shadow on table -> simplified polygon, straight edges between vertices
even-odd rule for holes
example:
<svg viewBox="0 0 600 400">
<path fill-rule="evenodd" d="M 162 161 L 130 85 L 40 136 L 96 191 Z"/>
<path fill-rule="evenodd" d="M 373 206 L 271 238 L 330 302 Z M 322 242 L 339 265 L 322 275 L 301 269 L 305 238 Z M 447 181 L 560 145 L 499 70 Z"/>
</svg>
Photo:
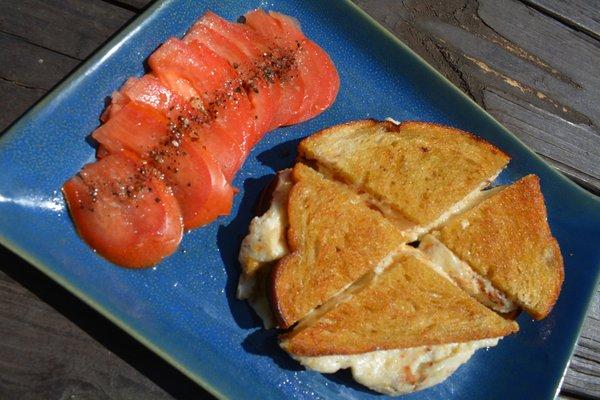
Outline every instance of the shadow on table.
<svg viewBox="0 0 600 400">
<path fill-rule="evenodd" d="M 0 269 L 10 277 L 72 322 L 107 349 L 127 363 L 175 398 L 180 399 L 207 399 L 213 396 L 115 325 L 23 260 L 0 245 L 0 258 L 2 262 Z"/>
</svg>

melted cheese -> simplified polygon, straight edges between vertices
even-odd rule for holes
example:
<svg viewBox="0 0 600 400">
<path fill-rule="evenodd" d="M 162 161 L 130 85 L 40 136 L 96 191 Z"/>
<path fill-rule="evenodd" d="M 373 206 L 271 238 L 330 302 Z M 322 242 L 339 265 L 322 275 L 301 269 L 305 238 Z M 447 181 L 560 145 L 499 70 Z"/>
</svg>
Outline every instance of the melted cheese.
<svg viewBox="0 0 600 400">
<path fill-rule="evenodd" d="M 393 350 L 383 350 L 355 355 L 342 355 L 311 357 L 291 356 L 308 368 L 323 373 L 332 373 L 341 369 L 350 368 L 354 379 L 358 382 L 378 392 L 390 395 L 399 395 L 427 388 L 443 381 L 472 356 L 477 349 L 495 346 L 500 338 L 494 338 L 470 342 L 430 346 Z"/>
<path fill-rule="evenodd" d="M 461 260 L 449 249 L 441 242 L 432 235 L 425 235 L 421 240 L 419 248 L 431 262 L 432 267 L 434 270 L 486 306 L 500 313 L 507 313 L 515 310 L 519 307 L 501 292 L 493 286 L 489 279 L 477 273 L 465 262 Z M 468 220 L 464 220 L 462 225 L 468 225 Z"/>
<path fill-rule="evenodd" d="M 251 222 L 248 235 L 243 239 L 239 256 L 239 260 L 243 270 L 238 283 L 237 298 L 242 299 L 247 299 L 263 322 L 264 327 L 268 329 L 275 326 L 274 318 L 266 294 L 266 281 L 269 275 L 273 263 L 282 257 L 289 253 L 286 237 L 286 231 L 288 224 L 286 208 L 289 192 L 292 186 L 291 169 L 279 171 L 277 185 L 273 192 L 272 199 L 269 209 L 262 215 L 254 218 Z"/>
<path fill-rule="evenodd" d="M 263 215 L 253 218 L 250 225 L 249 233 L 243 240 L 239 256 L 239 260 L 245 272 L 251 271 L 254 263 L 265 263 L 274 261 L 282 257 L 288 253 L 288 250 L 285 231 L 288 225 L 286 208 L 288 196 L 292 185 L 291 176 L 291 169 L 279 171 L 277 184 L 272 196 L 272 201 L 270 207 Z"/>
</svg>

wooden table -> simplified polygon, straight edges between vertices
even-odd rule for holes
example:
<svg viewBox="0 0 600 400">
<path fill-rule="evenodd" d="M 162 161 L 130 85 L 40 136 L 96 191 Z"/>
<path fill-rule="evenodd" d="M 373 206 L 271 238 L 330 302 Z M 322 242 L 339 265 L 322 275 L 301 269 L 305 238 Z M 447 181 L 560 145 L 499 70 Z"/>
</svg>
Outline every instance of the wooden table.
<svg viewBox="0 0 600 400">
<path fill-rule="evenodd" d="M 534 0 L 426 1 L 356 0 L 360 5 L 553 165 L 592 192 L 600 193 L 600 4 L 595 0 Z M 87 399 L 122 398 L 164 399 L 169 398 L 203 398 L 206 392 L 70 294 L 5 249 L 0 248 L 0 398 Z M 0 0 L 0 96 L 3 111 L 0 115 L 0 132 L 147 5 L 148 0 Z M 565 398 L 600 398 L 600 313 L 597 294 L 564 382 L 561 396 Z"/>
</svg>

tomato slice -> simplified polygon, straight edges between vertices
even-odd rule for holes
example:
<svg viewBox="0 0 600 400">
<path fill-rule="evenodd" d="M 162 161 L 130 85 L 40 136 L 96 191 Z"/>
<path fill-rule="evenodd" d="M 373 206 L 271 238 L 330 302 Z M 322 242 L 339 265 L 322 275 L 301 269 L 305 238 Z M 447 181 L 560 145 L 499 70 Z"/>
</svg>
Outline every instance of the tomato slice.
<svg viewBox="0 0 600 400">
<path fill-rule="evenodd" d="M 110 261 L 126 267 L 139 268 L 152 266 L 175 251 L 181 240 L 183 233 L 183 227 L 180 209 L 171 191 L 162 180 L 152 174 L 145 174 L 142 164 L 132 156 L 125 153 L 108 155 L 96 162 L 84 166 L 80 172 L 65 183 L 62 189 L 72 218 L 81 237 L 101 255 Z"/>
<path fill-rule="evenodd" d="M 165 128 L 170 124 L 178 129 L 184 134 L 194 139 L 190 139 L 210 152 L 221 166 L 224 174 L 228 180 L 232 180 L 248 154 L 247 147 L 243 134 L 232 130 L 224 131 L 218 124 L 204 122 L 204 117 L 198 114 L 197 110 L 167 88 L 154 75 L 146 75 L 141 78 L 130 79 L 119 92 L 118 107 L 111 107 L 110 116 L 106 123 L 93 133 L 93 137 L 101 144 L 115 139 L 118 144 L 133 140 L 140 145 L 140 141 L 146 139 L 146 148 L 137 148 L 133 150 L 142 154 L 148 151 L 148 146 L 152 147 L 158 143 L 157 135 L 163 138 Z M 97 154 L 99 158 L 108 151 L 119 151 L 118 146 L 106 144 L 106 149 L 100 146 Z M 144 133 L 147 129 L 152 132 L 149 136 Z M 136 105 L 127 105 L 133 101 Z"/>
<path fill-rule="evenodd" d="M 281 63 L 283 61 L 290 64 L 289 70 L 279 78 L 279 82 L 281 89 L 281 94 L 278 109 L 271 124 L 272 127 L 281 126 L 301 112 L 305 97 L 305 91 L 303 82 L 296 58 L 296 51 L 297 47 L 296 40 L 285 32 L 275 18 L 273 18 L 262 10 L 256 10 L 245 14 L 245 24 L 254 30 L 274 53 L 275 58 Z"/>
<path fill-rule="evenodd" d="M 228 122 L 219 124 L 227 130 L 232 126 L 244 126 L 243 130 L 248 148 L 257 143 L 263 135 L 270 127 L 279 96 L 279 88 L 273 88 L 273 82 L 269 82 L 262 78 L 258 66 L 260 59 L 268 49 L 253 39 L 256 35 L 253 31 L 246 27 L 230 23 L 214 14 L 209 12 L 200 19 L 184 37 L 184 41 L 193 46 L 205 46 L 219 56 L 228 61 L 237 74 L 239 81 L 239 87 L 244 92 L 236 91 L 235 96 L 240 98 L 233 103 L 237 109 L 231 115 L 248 119 L 237 118 L 233 124 Z M 240 103 L 239 99 L 248 98 L 250 107 L 244 102 Z"/>
<path fill-rule="evenodd" d="M 286 125 L 300 123 L 317 115 L 332 104 L 339 89 L 339 77 L 333 63 L 325 51 L 321 49 L 318 45 L 304 36 L 297 21 L 292 17 L 276 12 L 270 12 L 269 16 L 275 19 L 281 27 L 286 41 L 296 43 L 298 49 L 296 58 L 305 90 L 305 100 L 299 113 L 286 122 Z"/>
<path fill-rule="evenodd" d="M 224 59 L 217 55 L 204 45 L 191 46 L 182 40 L 171 38 L 162 45 L 149 57 L 148 62 L 154 73 L 171 89 L 187 100 L 194 98 L 200 98 L 208 107 L 208 103 L 215 101 L 216 92 L 228 91 L 235 82 L 237 75 L 232 66 Z"/>
<path fill-rule="evenodd" d="M 340 79 L 334 64 L 327 53 L 312 41 L 307 40 L 302 44 L 307 53 L 307 57 L 312 60 L 311 64 L 313 67 L 314 74 L 306 74 L 304 79 L 306 86 L 315 88 L 315 94 L 304 116 L 296 120 L 290 120 L 287 124 L 299 123 L 314 117 L 318 115 L 333 104 L 339 91 L 340 83 Z"/>
<path fill-rule="evenodd" d="M 230 214 L 235 191 L 223 174 L 219 166 L 208 152 L 184 140 L 180 145 L 177 153 L 167 156 L 164 162 L 165 179 L 172 184 L 173 191 L 181 206 L 185 229 L 189 230 L 210 223 L 219 216 Z"/>
<path fill-rule="evenodd" d="M 211 143 L 205 138 L 215 137 L 210 131 L 204 135 L 200 134 L 197 144 L 192 141 L 191 133 L 182 126 L 175 126 L 162 113 L 147 105 L 131 101 L 108 121 L 97 129 L 92 135 L 109 153 L 132 152 L 146 160 L 149 166 L 158 170 L 163 174 L 166 181 L 172 188 L 180 206 L 186 229 L 191 229 L 209 222 L 229 212 L 234 192 L 219 164 L 208 151 L 209 145 L 215 152 L 219 143 Z M 238 164 L 229 167 L 234 171 Z M 226 153 L 223 157 L 230 157 L 231 153 Z M 239 163 L 239 159 L 231 161 Z"/>
<path fill-rule="evenodd" d="M 203 124 L 209 124 L 220 135 L 227 135 L 237 142 L 245 153 L 249 152 L 248 141 L 256 135 L 251 104 L 243 89 L 242 84 L 233 67 L 223 58 L 219 56 L 202 43 L 194 42 L 193 45 L 177 39 L 170 39 L 149 58 L 149 63 L 155 73 L 165 85 L 177 93 L 201 114 Z M 186 85 L 190 86 L 194 90 L 190 90 Z"/>
<path fill-rule="evenodd" d="M 264 42 L 262 37 L 258 35 L 251 29 L 247 26 L 242 24 L 230 22 L 211 12 L 206 12 L 198 23 L 216 32 L 228 40 L 231 44 L 237 48 L 251 60 L 258 60 L 264 53 L 268 51 L 268 43 Z"/>
<path fill-rule="evenodd" d="M 169 120 L 164 114 L 153 108 L 147 105 L 133 101 L 130 101 L 117 112 L 105 123 L 99 127 L 92 133 L 92 137 L 101 144 L 103 150 L 109 153 L 116 153 L 127 149 L 141 157 L 145 157 L 154 149 L 160 146 L 164 142 L 168 141 L 169 133 Z"/>
<path fill-rule="evenodd" d="M 235 43 L 231 41 L 216 30 L 206 23 L 207 18 L 212 18 L 213 13 L 207 13 L 202 19 L 195 23 L 192 27 L 186 34 L 183 39 L 187 43 L 199 42 L 207 46 L 214 52 L 228 61 L 232 66 L 236 70 L 241 67 L 249 65 L 254 57 L 250 56 L 240 49 Z M 215 15 L 216 18 L 221 18 L 219 17 Z"/>
<path fill-rule="evenodd" d="M 197 123 L 193 121 L 181 120 L 177 122 L 179 128 L 191 144 L 209 153 L 219 165 L 226 179 L 231 182 L 245 160 L 248 154 L 246 142 L 241 145 L 231 137 L 237 132 L 224 128 L 215 122 L 209 124 Z"/>
</svg>

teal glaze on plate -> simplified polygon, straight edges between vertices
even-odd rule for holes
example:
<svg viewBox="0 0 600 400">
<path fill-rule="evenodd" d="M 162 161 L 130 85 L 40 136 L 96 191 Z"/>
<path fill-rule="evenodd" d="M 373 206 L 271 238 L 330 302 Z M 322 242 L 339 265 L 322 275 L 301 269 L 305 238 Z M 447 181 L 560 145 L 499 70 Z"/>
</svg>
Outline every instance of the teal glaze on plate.
<svg viewBox="0 0 600 400">
<path fill-rule="evenodd" d="M 235 299 L 238 271 L 237 254 L 259 194 L 276 170 L 292 165 L 298 140 L 317 130 L 343 121 L 368 117 L 423 120 L 447 124 L 478 134 L 510 154 L 512 161 L 497 181 L 505 184 L 529 173 L 539 174 L 548 209 L 549 221 L 561 247 L 565 261 L 565 281 L 561 295 L 550 317 L 535 323 L 524 313 L 518 320 L 522 331 L 501 341 L 496 348 L 480 351 L 443 384 L 403 397 L 409 399 L 453 398 L 472 399 L 552 398 L 556 393 L 574 347 L 600 272 L 600 201 L 558 174 L 451 84 L 355 6 L 343 0 L 325 2 L 294 0 L 290 1 L 162 1 L 153 5 L 17 122 L 1 137 L 0 151 L 0 242 L 36 266 L 217 396 L 225 398 L 343 398 L 354 399 L 383 398 L 353 382 L 348 372 L 326 375 L 304 370 L 276 346 L 276 332 L 259 329 L 259 321 L 248 305 Z M 341 74 L 341 91 L 334 106 L 310 122 L 272 132 L 256 146 L 234 183 L 240 189 L 231 215 L 185 236 L 179 251 L 156 267 L 140 271 L 121 269 L 103 260 L 79 239 L 67 214 L 59 190 L 63 182 L 79 170 L 83 164 L 94 159 L 94 150 L 85 139 L 98 124 L 106 100 L 129 76 L 143 74 L 143 60 L 170 35 L 181 35 L 207 9 L 233 20 L 253 7 L 263 7 L 292 15 L 300 21 L 305 32 L 329 53 Z"/>
</svg>

